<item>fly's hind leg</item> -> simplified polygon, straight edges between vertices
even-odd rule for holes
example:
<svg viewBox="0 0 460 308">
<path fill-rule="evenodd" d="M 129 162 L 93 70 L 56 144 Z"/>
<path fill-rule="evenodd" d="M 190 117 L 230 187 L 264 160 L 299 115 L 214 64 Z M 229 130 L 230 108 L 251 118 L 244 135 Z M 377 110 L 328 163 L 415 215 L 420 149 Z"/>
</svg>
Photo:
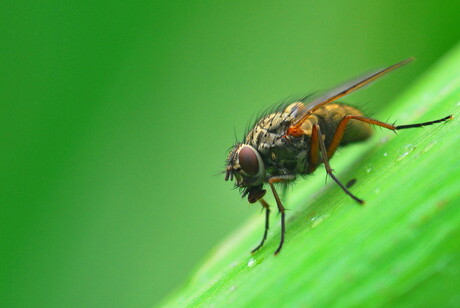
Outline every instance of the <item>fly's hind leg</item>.
<svg viewBox="0 0 460 308">
<path fill-rule="evenodd" d="M 321 132 L 319 124 L 314 124 L 312 132 L 312 142 L 310 152 L 310 158 L 315 158 L 314 162 L 319 162 L 319 152 L 321 155 L 327 174 L 341 187 L 344 192 L 360 204 L 364 204 L 364 201 L 357 197 L 348 190 L 339 180 L 334 174 L 332 169 L 329 163 L 329 158 L 333 153 L 329 155 L 325 145 L 323 136 Z"/>
<path fill-rule="evenodd" d="M 407 125 L 402 125 L 396 126 L 383 122 L 373 119 L 361 116 L 347 115 L 342 119 L 337 128 L 332 141 L 327 150 L 328 155 L 329 159 L 333 154 L 339 145 L 344 135 L 346 126 L 349 120 L 356 120 L 386 128 L 394 131 L 397 130 L 412 128 L 427 126 L 435 124 L 444 122 L 448 120 L 453 119 L 453 115 L 448 116 L 437 120 Z"/>
<path fill-rule="evenodd" d="M 334 134 L 332 141 L 327 150 L 325 146 L 323 137 L 318 124 L 313 126 L 310 153 L 310 160 L 312 163 L 309 168 L 309 172 L 315 170 L 319 162 L 319 154 L 320 152 L 327 172 L 336 183 L 351 197 L 359 203 L 364 204 L 364 201 L 358 198 L 351 193 L 335 176 L 332 169 L 329 164 L 329 160 L 335 152 L 341 141 L 345 132 L 345 129 L 348 121 L 352 119 L 364 122 L 370 124 L 380 126 L 394 131 L 404 129 L 427 126 L 444 122 L 453 118 L 453 114 L 437 120 L 407 125 L 401 125 L 397 126 L 393 125 L 373 119 L 361 116 L 347 115 L 340 122 Z"/>
</svg>

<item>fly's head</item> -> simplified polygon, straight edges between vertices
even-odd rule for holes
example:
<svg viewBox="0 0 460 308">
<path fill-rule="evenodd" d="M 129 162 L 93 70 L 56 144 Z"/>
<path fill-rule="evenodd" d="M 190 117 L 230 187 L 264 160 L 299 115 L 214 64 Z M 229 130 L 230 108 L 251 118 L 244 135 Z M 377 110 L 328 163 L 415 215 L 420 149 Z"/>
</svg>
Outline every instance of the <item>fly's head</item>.
<svg viewBox="0 0 460 308">
<path fill-rule="evenodd" d="M 234 146 L 231 150 L 226 162 L 225 179 L 226 181 L 235 179 L 235 186 L 242 190 L 242 197 L 248 196 L 248 200 L 250 203 L 254 203 L 264 196 L 267 191 L 263 189 L 263 185 L 265 178 L 265 168 L 264 163 L 258 151 L 250 145 L 241 143 Z"/>
</svg>

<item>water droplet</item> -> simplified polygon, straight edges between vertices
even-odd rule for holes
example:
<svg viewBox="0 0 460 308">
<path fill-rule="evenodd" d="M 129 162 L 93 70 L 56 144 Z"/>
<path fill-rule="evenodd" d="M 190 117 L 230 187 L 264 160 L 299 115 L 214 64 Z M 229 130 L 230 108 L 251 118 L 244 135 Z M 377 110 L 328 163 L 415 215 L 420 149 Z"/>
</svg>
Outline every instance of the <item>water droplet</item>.
<svg viewBox="0 0 460 308">
<path fill-rule="evenodd" d="M 317 226 L 329 216 L 330 215 L 324 215 L 320 216 L 311 218 L 311 222 L 312 222 L 311 228 L 315 228 Z"/>
<path fill-rule="evenodd" d="M 256 262 L 257 261 L 253 258 L 250 258 L 247 265 L 248 267 L 252 267 Z"/>
<path fill-rule="evenodd" d="M 386 157 L 388 156 L 388 153 L 385 152 L 384 154 L 383 152 L 383 156 Z"/>
<path fill-rule="evenodd" d="M 412 144 L 408 144 L 403 147 L 404 148 L 399 149 L 398 153 L 400 153 L 400 155 L 398 155 L 397 159 L 395 160 L 400 161 L 403 159 L 413 151 L 414 151 L 416 147 Z"/>
<path fill-rule="evenodd" d="M 434 141 L 427 145 L 423 150 L 423 152 L 426 152 L 430 150 L 437 142 L 435 139 Z"/>
<path fill-rule="evenodd" d="M 384 137 L 380 138 L 379 142 L 382 144 L 386 143 L 389 139 L 389 137 L 387 136 L 382 136 Z"/>
<path fill-rule="evenodd" d="M 367 163 L 369 164 L 366 164 L 365 168 L 367 173 L 371 173 L 373 169 L 373 165 L 371 163 Z"/>
<path fill-rule="evenodd" d="M 234 292 L 236 290 L 236 286 L 232 285 L 229 290 L 230 292 Z"/>
</svg>

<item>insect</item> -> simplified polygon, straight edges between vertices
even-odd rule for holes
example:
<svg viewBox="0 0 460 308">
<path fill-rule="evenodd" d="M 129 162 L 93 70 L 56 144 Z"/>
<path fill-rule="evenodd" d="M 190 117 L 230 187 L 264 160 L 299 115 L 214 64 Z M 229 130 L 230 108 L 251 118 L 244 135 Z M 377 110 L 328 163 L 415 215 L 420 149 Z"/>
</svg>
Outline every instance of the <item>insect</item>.
<svg viewBox="0 0 460 308">
<path fill-rule="evenodd" d="M 285 209 L 275 187 L 276 183 L 286 184 L 295 180 L 299 176 L 307 175 L 313 173 L 320 164 L 324 164 L 327 173 L 340 187 L 346 194 L 360 204 L 365 202 L 348 190 L 335 175 L 329 162 L 338 147 L 355 142 L 364 141 L 372 135 L 371 125 L 380 126 L 394 131 L 404 129 L 421 127 L 443 122 L 453 118 L 452 114 L 437 120 L 427 122 L 397 126 L 374 119 L 366 117 L 357 108 L 335 101 L 372 82 L 385 74 L 411 62 L 414 58 L 410 58 L 403 61 L 365 76 L 351 83 L 345 84 L 323 94 L 315 97 L 308 96 L 290 104 L 286 104 L 274 112 L 261 117 L 246 135 L 244 141 L 236 144 L 231 148 L 226 161 L 225 180 L 235 180 L 235 187 L 240 188 L 243 197 L 247 196 L 250 203 L 259 201 L 265 211 L 265 227 L 262 240 L 252 253 L 261 248 L 266 240 L 269 227 L 269 221 L 270 209 L 269 205 L 263 198 L 266 193 L 264 185 L 268 184 L 272 191 L 281 217 L 281 238 L 274 255 L 279 253 L 283 247 L 285 231 Z"/>
</svg>

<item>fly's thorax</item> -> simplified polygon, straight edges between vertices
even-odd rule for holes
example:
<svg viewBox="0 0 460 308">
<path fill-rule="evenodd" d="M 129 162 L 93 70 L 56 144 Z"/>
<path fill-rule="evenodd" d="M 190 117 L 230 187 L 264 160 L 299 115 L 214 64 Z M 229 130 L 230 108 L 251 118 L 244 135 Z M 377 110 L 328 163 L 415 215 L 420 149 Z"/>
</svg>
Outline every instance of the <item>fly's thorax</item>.
<svg viewBox="0 0 460 308">
<path fill-rule="evenodd" d="M 309 136 L 296 137 L 286 136 L 287 130 L 296 118 L 304 111 L 305 107 L 303 103 L 297 102 L 289 105 L 284 110 L 267 115 L 258 121 L 254 127 L 248 134 L 244 142 L 250 145 L 257 150 L 265 164 L 268 175 L 274 175 L 298 173 L 303 173 L 308 166 L 306 159 L 309 146 Z"/>
<path fill-rule="evenodd" d="M 280 138 L 284 136 L 288 128 L 300 113 L 304 111 L 305 107 L 303 103 L 299 102 L 295 102 L 287 106 L 284 110 L 266 115 L 257 122 L 252 130 L 248 134 L 244 142 L 251 145 L 255 148 L 264 151 L 262 149 L 274 147 L 278 143 Z"/>
</svg>

